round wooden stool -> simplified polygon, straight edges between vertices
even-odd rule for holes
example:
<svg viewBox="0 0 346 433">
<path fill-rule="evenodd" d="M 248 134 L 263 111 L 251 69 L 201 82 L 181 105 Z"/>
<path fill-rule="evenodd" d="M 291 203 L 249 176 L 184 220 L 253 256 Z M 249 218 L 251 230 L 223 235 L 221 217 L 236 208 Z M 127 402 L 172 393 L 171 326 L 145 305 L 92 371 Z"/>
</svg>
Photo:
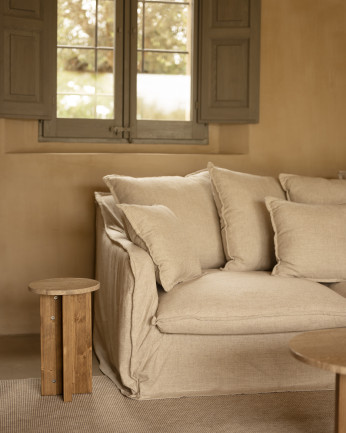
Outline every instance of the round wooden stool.
<svg viewBox="0 0 346 433">
<path fill-rule="evenodd" d="M 72 394 L 92 393 L 92 344 L 91 321 L 91 292 L 98 290 L 100 286 L 99 282 L 95 280 L 82 278 L 52 278 L 33 282 L 29 284 L 29 290 L 40 295 L 41 343 L 41 395 L 54 395 L 63 394 L 64 401 L 72 401 Z"/>
<path fill-rule="evenodd" d="M 338 433 L 346 433 L 346 328 L 331 329 L 312 331 L 300 334 L 294 337 L 289 343 L 290 350 L 296 359 L 310 365 L 336 373 L 336 401 L 335 424 L 335 431 Z"/>
</svg>

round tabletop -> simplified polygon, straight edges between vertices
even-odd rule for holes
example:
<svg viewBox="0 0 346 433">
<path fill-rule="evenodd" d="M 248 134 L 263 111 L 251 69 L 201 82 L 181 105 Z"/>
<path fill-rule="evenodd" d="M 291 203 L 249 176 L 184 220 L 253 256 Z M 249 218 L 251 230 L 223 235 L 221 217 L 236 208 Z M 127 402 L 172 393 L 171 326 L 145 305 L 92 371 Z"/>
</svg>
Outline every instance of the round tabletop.
<svg viewBox="0 0 346 433">
<path fill-rule="evenodd" d="M 292 353 L 297 359 L 310 365 L 339 374 L 346 375 L 346 328 L 334 328 L 336 329 L 331 329 L 312 331 L 300 334 L 291 339 L 289 343 L 289 346 Z"/>
<path fill-rule="evenodd" d="M 50 278 L 52 279 L 47 279 L 31 282 L 28 287 L 31 292 L 41 295 L 74 295 L 83 294 L 94 291 L 98 290 L 101 284 L 96 280 L 84 278 Z"/>
</svg>

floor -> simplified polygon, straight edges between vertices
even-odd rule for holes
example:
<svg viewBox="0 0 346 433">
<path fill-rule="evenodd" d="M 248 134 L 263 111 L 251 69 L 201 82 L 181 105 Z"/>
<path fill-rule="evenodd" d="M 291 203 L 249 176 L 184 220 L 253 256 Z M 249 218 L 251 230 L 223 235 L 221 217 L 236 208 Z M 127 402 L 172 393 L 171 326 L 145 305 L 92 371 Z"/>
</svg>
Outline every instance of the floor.
<svg viewBox="0 0 346 433">
<path fill-rule="evenodd" d="M 0 380 L 31 378 L 40 378 L 40 335 L 16 335 L 14 336 L 0 336 Z M 94 353 L 93 354 L 93 376 L 102 374 L 98 367 L 98 362 Z"/>
</svg>

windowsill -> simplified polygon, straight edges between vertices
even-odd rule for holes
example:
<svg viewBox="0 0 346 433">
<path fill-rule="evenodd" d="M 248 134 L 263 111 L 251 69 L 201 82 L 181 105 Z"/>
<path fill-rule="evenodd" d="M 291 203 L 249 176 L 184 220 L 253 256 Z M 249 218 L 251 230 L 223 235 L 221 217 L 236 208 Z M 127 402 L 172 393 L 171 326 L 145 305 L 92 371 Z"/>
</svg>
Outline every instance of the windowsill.
<svg viewBox="0 0 346 433">
<path fill-rule="evenodd" d="M 62 141 L 41 141 L 38 136 L 38 122 L 33 120 L 24 120 L 0 119 L 0 131 L 2 130 L 5 146 L 5 153 L 10 154 L 33 153 L 42 153 L 47 154 L 51 153 L 66 154 L 78 153 L 83 154 L 100 154 L 105 153 L 122 154 L 126 153 L 155 154 L 246 154 L 249 150 L 249 138 L 251 125 L 209 125 L 209 143 L 203 144 L 181 143 L 177 144 L 167 143 L 167 144 L 147 142 L 137 143 L 129 143 L 124 140 L 121 142 L 110 142 L 98 140 L 96 141 L 91 140 L 80 142 L 76 140 Z"/>
</svg>

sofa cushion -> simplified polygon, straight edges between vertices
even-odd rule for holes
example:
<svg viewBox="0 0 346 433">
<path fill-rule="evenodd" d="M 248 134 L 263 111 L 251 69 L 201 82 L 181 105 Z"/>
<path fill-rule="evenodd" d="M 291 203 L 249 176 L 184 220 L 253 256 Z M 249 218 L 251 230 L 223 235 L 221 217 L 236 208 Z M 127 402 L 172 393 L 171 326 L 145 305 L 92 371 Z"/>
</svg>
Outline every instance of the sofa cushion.
<svg viewBox="0 0 346 433">
<path fill-rule="evenodd" d="M 161 204 L 171 209 L 182 222 L 191 236 L 193 244 L 195 245 L 202 268 L 216 268 L 225 264 L 225 258 L 222 244 L 219 219 L 212 193 L 209 173 L 204 171 L 183 177 L 173 176 L 138 178 L 114 175 L 105 176 L 104 180 L 118 203 L 145 205 Z"/>
<path fill-rule="evenodd" d="M 157 315 L 153 322 L 164 333 L 189 334 L 251 334 L 292 332 L 346 326 L 346 300 L 324 285 L 307 280 L 272 276 L 267 272 L 225 272 L 217 270 L 207 273 L 195 280 L 182 284 L 169 293 L 160 293 Z"/>
<path fill-rule="evenodd" d="M 103 219 L 104 224 L 106 231 L 111 230 L 119 231 L 123 233 L 125 232 L 123 221 L 123 217 L 122 212 L 116 205 L 113 197 L 111 193 L 99 192 L 94 192 L 95 199 L 100 208 Z"/>
<path fill-rule="evenodd" d="M 125 218 L 125 226 L 132 242 L 148 251 L 152 259 L 158 270 L 157 277 L 158 281 L 166 291 L 171 290 L 177 284 L 191 279 L 201 275 L 201 268 L 197 252 L 188 232 L 186 228 L 171 210 L 165 206 L 159 205 L 146 206 L 140 205 L 136 205 L 118 204 L 117 206 L 124 212 Z"/>
<path fill-rule="evenodd" d="M 273 239 L 274 235 L 269 216 L 265 206 L 264 200 L 266 196 L 270 195 L 280 198 L 286 198 L 278 180 L 273 178 L 236 172 L 216 167 L 209 163 L 208 167 L 211 177 L 214 196 L 221 222 L 221 230 L 224 248 L 228 262 L 225 267 L 226 270 L 242 271 L 261 270 L 271 270 L 275 264 L 274 245 Z"/>
<path fill-rule="evenodd" d="M 280 174 L 279 179 L 284 190 L 285 190 L 288 200 L 301 203 L 320 204 L 346 204 L 346 179 L 327 179 L 315 177 L 310 177 L 288 174 Z"/>
<path fill-rule="evenodd" d="M 277 263 L 273 270 L 273 275 L 300 277 L 322 282 L 336 282 L 346 279 L 346 205 L 323 205 L 296 203 L 272 198 L 266 198 L 266 204 L 270 213 L 275 234 L 275 247 Z"/>
</svg>

